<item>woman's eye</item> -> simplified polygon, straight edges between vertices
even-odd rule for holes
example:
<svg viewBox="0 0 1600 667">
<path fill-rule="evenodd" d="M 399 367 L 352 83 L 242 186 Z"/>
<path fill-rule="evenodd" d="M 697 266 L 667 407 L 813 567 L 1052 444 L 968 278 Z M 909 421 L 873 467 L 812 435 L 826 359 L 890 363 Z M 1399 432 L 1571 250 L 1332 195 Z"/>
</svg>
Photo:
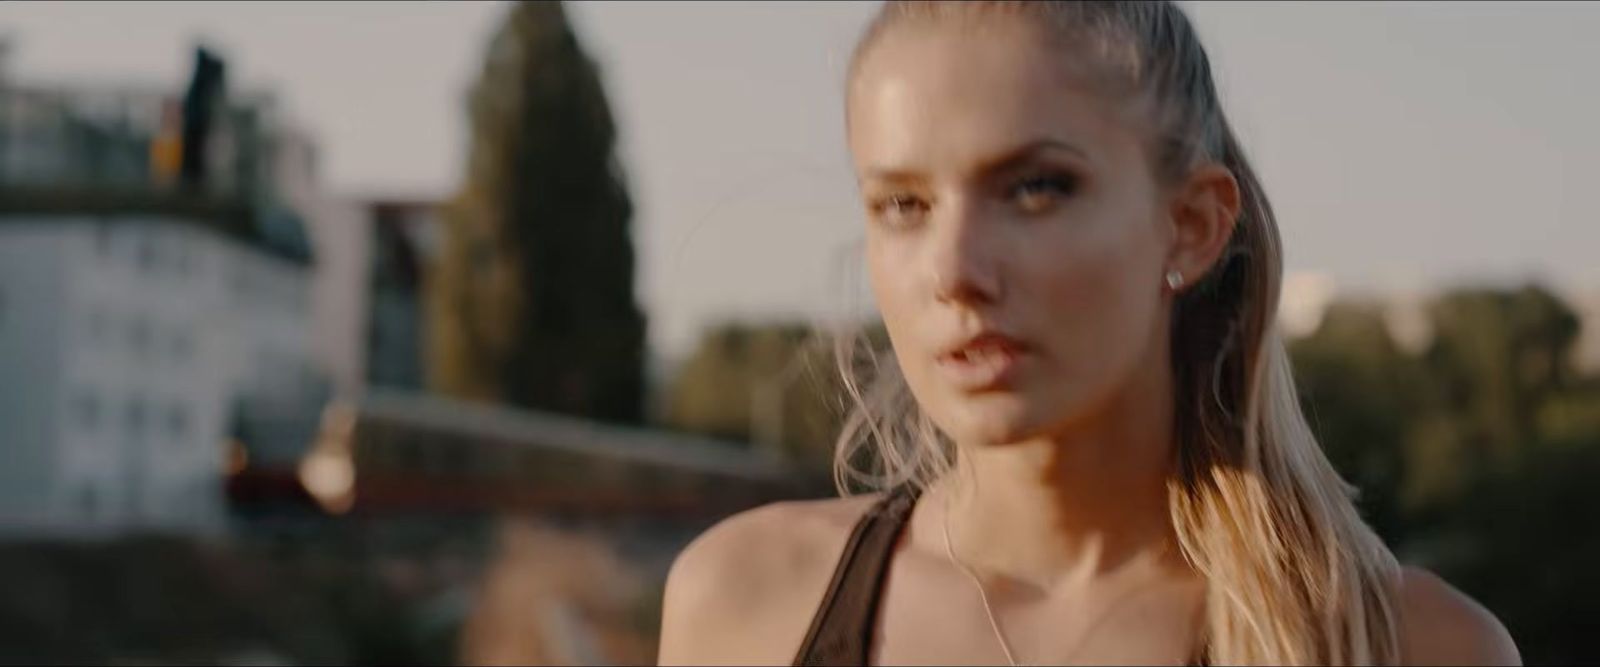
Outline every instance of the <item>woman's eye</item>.
<svg viewBox="0 0 1600 667">
<path fill-rule="evenodd" d="M 915 196 L 906 194 L 894 194 L 875 200 L 870 205 L 870 210 L 874 218 L 891 227 L 903 227 L 915 224 L 924 216 L 928 209 L 927 202 Z"/>
<path fill-rule="evenodd" d="M 1077 184 L 1076 179 L 1067 175 L 1051 174 L 1041 174 L 1022 179 L 1014 184 L 1010 195 L 1012 200 L 1025 212 L 1034 213 L 1047 211 L 1062 200 L 1070 196 L 1075 192 Z"/>
</svg>

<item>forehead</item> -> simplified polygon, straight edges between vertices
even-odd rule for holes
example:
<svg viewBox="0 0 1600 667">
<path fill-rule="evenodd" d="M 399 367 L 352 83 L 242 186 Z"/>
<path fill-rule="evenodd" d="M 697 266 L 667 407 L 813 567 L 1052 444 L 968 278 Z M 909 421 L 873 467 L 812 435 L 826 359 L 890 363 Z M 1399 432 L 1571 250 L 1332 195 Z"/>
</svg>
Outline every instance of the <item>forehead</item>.
<svg viewBox="0 0 1600 667">
<path fill-rule="evenodd" d="M 1051 45 L 1036 30 L 1009 19 L 965 26 L 953 21 L 920 23 L 889 28 L 865 53 L 850 83 L 847 111 L 851 150 L 859 169 L 878 168 L 956 169 L 981 162 L 995 154 L 1045 137 L 1079 146 L 1094 161 L 1114 164 L 1138 157 L 1139 138 L 1124 108 L 1088 86 L 1087 68 L 1062 49 Z"/>
</svg>

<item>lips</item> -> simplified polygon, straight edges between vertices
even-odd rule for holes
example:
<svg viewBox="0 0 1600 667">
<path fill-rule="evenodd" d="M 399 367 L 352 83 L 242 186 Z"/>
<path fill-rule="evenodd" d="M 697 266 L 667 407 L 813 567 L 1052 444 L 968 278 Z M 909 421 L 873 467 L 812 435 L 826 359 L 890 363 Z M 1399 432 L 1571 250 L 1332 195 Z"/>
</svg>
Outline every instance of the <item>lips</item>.
<svg viewBox="0 0 1600 667">
<path fill-rule="evenodd" d="M 1020 362 L 1028 353 L 1028 346 L 1014 338 L 995 332 L 983 332 L 951 347 L 937 357 L 936 365 L 945 379 L 960 389 L 974 391 L 999 388 L 1009 383 L 1015 374 Z"/>
</svg>

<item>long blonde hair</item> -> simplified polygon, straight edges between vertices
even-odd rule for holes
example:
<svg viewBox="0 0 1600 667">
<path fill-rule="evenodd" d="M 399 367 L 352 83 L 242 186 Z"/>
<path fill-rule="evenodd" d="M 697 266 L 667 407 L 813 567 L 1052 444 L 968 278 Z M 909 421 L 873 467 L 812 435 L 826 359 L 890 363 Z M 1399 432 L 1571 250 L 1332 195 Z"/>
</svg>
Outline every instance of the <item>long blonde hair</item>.
<svg viewBox="0 0 1600 667">
<path fill-rule="evenodd" d="M 1103 91 L 1136 102 L 1149 124 L 1158 179 L 1171 183 L 1204 162 L 1220 163 L 1231 171 L 1241 188 L 1242 210 L 1224 255 L 1215 268 L 1175 299 L 1170 350 L 1175 380 L 1176 475 L 1168 483 L 1169 510 L 1183 554 L 1206 582 L 1205 658 L 1212 664 L 1398 664 L 1395 597 L 1400 568 L 1391 552 L 1361 519 L 1353 503 L 1354 490 L 1331 467 L 1301 413 L 1285 348 L 1273 324 L 1281 277 L 1281 247 L 1273 211 L 1220 106 L 1206 53 L 1185 14 L 1170 2 L 912 2 L 886 1 L 857 46 L 856 62 L 885 31 L 905 23 L 1000 14 L 1022 18 L 1086 63 Z M 841 338 L 835 354 L 852 407 L 835 447 L 834 479 L 841 493 L 909 484 L 926 487 L 953 469 L 957 450 L 918 407 L 894 361 L 858 335 Z"/>
</svg>

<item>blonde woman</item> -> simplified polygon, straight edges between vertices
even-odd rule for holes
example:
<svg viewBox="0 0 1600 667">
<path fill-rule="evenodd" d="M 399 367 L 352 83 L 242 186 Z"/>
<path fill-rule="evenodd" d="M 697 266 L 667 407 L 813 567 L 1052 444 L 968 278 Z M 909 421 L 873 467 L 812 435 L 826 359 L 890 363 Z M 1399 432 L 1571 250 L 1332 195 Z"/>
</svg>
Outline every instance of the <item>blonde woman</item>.
<svg viewBox="0 0 1600 667">
<path fill-rule="evenodd" d="M 1365 524 L 1304 422 L 1274 318 L 1281 269 L 1278 231 L 1266 196 L 1223 114 L 1204 51 L 1183 11 L 1170 3 L 886 3 L 859 44 L 846 84 L 848 140 L 867 213 L 865 260 L 894 355 L 871 362 L 877 374 L 848 382 L 856 407 L 836 452 L 840 487 L 870 485 L 880 491 L 842 499 L 774 504 L 731 517 L 697 539 L 678 557 L 667 583 L 659 660 L 676 664 L 1515 664 L 1519 653 L 1501 624 L 1483 608 L 1425 571 L 1403 567 Z"/>
</svg>

